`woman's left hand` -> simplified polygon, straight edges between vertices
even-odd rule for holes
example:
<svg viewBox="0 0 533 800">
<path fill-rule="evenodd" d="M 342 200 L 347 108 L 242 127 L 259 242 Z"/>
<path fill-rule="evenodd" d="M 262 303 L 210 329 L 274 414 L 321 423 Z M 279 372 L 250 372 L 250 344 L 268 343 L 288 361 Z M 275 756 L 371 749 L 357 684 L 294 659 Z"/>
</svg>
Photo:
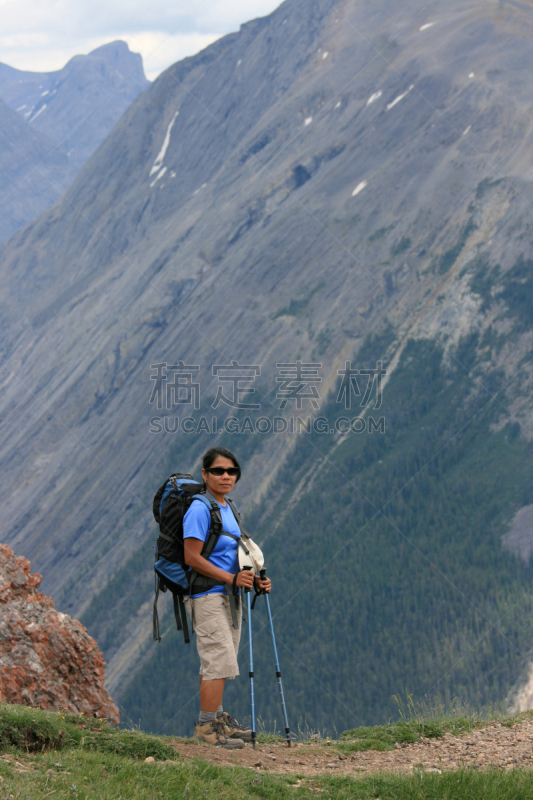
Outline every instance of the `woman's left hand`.
<svg viewBox="0 0 533 800">
<path fill-rule="evenodd" d="M 265 577 L 265 579 L 262 579 L 256 575 L 255 580 L 255 586 L 256 590 L 260 591 L 264 591 L 270 594 L 271 588 L 271 582 L 269 578 Z"/>
</svg>

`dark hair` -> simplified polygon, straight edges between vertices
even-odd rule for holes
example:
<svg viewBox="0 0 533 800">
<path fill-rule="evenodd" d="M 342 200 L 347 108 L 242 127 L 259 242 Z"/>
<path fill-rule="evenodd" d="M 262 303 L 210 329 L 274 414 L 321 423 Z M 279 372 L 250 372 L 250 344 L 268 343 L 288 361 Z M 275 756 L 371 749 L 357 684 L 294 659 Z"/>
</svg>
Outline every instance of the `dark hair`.
<svg viewBox="0 0 533 800">
<path fill-rule="evenodd" d="M 238 470 L 238 474 L 236 478 L 236 482 L 240 481 L 241 473 L 241 467 L 235 455 L 228 449 L 224 447 L 212 447 L 204 455 L 202 461 L 202 466 L 205 471 L 210 468 L 217 457 L 220 456 L 230 459 Z"/>
</svg>

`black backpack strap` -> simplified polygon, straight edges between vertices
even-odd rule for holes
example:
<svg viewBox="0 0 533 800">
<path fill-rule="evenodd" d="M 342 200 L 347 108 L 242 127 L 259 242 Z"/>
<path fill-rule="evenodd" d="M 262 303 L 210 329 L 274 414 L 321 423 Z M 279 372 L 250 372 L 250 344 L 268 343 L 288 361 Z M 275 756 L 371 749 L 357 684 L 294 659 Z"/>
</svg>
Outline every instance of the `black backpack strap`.
<svg viewBox="0 0 533 800">
<path fill-rule="evenodd" d="M 232 511 L 240 531 L 241 536 L 239 537 L 226 531 L 222 530 L 221 534 L 234 538 L 238 543 L 242 550 L 243 549 L 246 555 L 250 555 L 248 549 L 246 546 L 245 541 L 251 538 L 242 526 L 240 514 L 231 498 L 225 497 Z"/>
<path fill-rule="evenodd" d="M 174 614 L 178 631 L 183 631 L 185 644 L 190 643 L 190 637 L 186 611 L 182 595 L 172 591 Z M 161 637 L 157 606 L 158 602 L 159 592 L 167 592 L 167 587 L 158 574 L 154 569 L 155 579 L 155 594 L 153 606 L 153 641 L 161 642 Z"/>
<path fill-rule="evenodd" d="M 209 530 L 200 555 L 208 560 L 218 540 L 218 537 L 222 531 L 223 525 L 219 507 L 212 497 L 206 493 L 205 496 L 210 500 L 210 509 L 211 521 Z M 190 578 L 189 591 L 191 597 L 193 593 L 192 586 L 197 577 L 204 578 L 204 576 L 200 576 L 198 572 L 192 569 Z M 218 582 L 211 585 L 223 585 Z"/>
<path fill-rule="evenodd" d="M 240 536 L 237 535 L 233 533 L 223 530 L 221 532 L 220 530 L 220 535 L 224 535 L 228 537 L 232 538 L 238 542 L 240 540 Z"/>
<path fill-rule="evenodd" d="M 174 614 L 178 631 L 182 631 L 183 629 L 181 618 L 179 603 L 177 593 L 172 592 L 173 602 Z"/>
<path fill-rule="evenodd" d="M 183 631 L 184 636 L 184 640 L 186 644 L 190 643 L 190 638 L 187 619 L 185 606 L 181 594 L 173 593 L 173 599 L 174 613 L 178 631 Z"/>
<path fill-rule="evenodd" d="M 193 635 L 195 631 L 194 622 L 194 600 L 191 589 L 192 587 L 192 582 L 189 585 L 189 608 L 191 623 L 191 632 Z"/>
<path fill-rule="evenodd" d="M 178 596 L 179 603 L 182 619 L 184 638 L 186 644 L 190 643 L 190 637 L 186 610 L 182 595 Z"/>
<path fill-rule="evenodd" d="M 249 551 L 242 536 L 236 536 L 236 535 L 223 530 L 220 535 L 224 535 L 232 538 L 237 541 L 238 546 L 243 550 L 246 555 L 250 555 Z"/>
<path fill-rule="evenodd" d="M 154 518 L 157 524 L 160 525 L 160 505 L 163 494 L 168 482 L 168 478 L 163 485 L 158 489 L 154 497 L 152 509 Z"/>
<path fill-rule="evenodd" d="M 157 605 L 159 593 L 159 576 L 154 569 L 155 581 L 155 594 L 153 606 L 153 641 L 161 642 L 159 623 Z"/>
<path fill-rule="evenodd" d="M 210 497 L 212 496 L 206 494 L 211 504 L 210 514 L 211 516 L 211 522 L 207 538 L 202 549 L 201 555 L 208 560 L 218 540 L 218 537 L 223 529 L 223 525 L 219 505 Z"/>
<path fill-rule="evenodd" d="M 205 558 L 208 559 L 218 540 L 218 536 L 222 530 L 223 526 L 220 511 L 218 505 L 209 494 L 202 492 L 201 497 L 191 496 L 191 501 L 198 499 L 204 502 L 203 497 L 205 497 L 209 500 L 211 521 L 207 537 L 203 545 L 200 555 Z M 189 577 L 189 597 L 192 597 L 194 593 L 199 593 L 200 588 L 193 590 L 193 583 L 198 579 L 205 584 L 205 589 L 210 588 L 215 585 L 223 585 L 219 582 L 214 581 L 206 585 L 206 581 L 210 581 L 213 579 L 208 579 L 201 575 L 195 570 L 191 570 Z M 194 623 L 192 626 L 194 633 Z"/>
<path fill-rule="evenodd" d="M 227 501 L 232 511 L 240 531 L 241 535 L 245 540 L 251 538 L 250 536 L 243 527 L 241 523 L 241 517 L 240 513 L 237 509 L 232 499 L 226 496 L 226 501 Z"/>
</svg>

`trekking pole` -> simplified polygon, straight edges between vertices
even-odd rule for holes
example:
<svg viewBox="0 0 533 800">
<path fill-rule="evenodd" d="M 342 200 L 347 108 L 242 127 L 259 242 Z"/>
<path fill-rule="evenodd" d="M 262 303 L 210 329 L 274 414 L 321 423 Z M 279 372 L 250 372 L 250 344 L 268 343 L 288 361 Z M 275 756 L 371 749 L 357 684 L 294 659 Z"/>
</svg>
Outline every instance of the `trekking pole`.
<svg viewBox="0 0 533 800">
<path fill-rule="evenodd" d="M 252 746 L 255 751 L 256 744 L 255 708 L 254 691 L 254 681 L 253 660 L 252 637 L 252 619 L 251 608 L 250 589 L 244 589 L 247 596 L 248 629 L 249 635 L 249 656 L 250 664 L 249 671 L 251 694 L 251 706 L 252 728 Z M 251 566 L 244 566 L 243 570 L 251 570 Z"/>
<path fill-rule="evenodd" d="M 268 593 L 264 591 L 269 619 L 276 666 L 276 675 L 278 682 L 283 715 L 285 720 L 285 730 L 288 747 L 291 747 L 290 731 L 282 683 L 279 661 L 276 644 L 272 617 Z M 259 571 L 261 579 L 264 580 L 266 576 L 266 568 Z"/>
</svg>

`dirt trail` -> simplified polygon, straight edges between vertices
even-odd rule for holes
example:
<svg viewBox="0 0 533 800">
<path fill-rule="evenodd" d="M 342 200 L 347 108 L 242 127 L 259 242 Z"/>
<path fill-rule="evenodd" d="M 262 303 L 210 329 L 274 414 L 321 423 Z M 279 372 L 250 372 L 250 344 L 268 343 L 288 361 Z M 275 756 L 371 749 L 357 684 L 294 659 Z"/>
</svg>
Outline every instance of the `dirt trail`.
<svg viewBox="0 0 533 800">
<path fill-rule="evenodd" d="M 175 746 L 182 758 L 191 759 L 199 756 L 219 765 L 235 765 L 277 773 L 310 775 L 339 773 L 357 775 L 382 771 L 410 772 L 414 769 L 424 769 L 428 771 L 449 771 L 467 767 L 480 769 L 497 768 L 503 769 L 524 768 L 533 768 L 533 721 L 528 720 L 508 727 L 493 723 L 482 729 L 460 736 L 448 734 L 439 739 L 424 739 L 418 743 L 400 746 L 396 745 L 394 750 L 382 752 L 370 751 L 353 753 L 347 756 L 339 754 L 335 747 L 317 743 L 298 744 L 290 748 L 283 744 L 269 744 L 257 745 L 255 752 L 249 744 L 242 750 L 228 752 L 202 743 L 176 741 Z"/>
</svg>

